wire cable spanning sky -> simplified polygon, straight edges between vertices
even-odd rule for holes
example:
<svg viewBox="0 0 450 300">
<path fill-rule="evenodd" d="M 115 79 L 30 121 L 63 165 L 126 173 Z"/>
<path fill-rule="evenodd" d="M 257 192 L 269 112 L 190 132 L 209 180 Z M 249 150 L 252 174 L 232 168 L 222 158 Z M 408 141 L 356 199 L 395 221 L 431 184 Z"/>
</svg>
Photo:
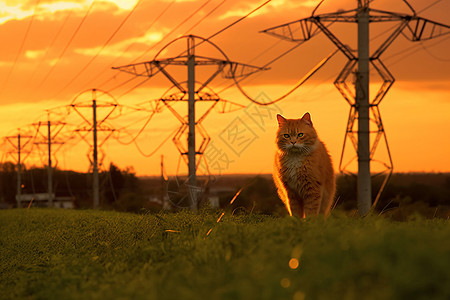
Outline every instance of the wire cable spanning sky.
<svg viewBox="0 0 450 300">
<path fill-rule="evenodd" d="M 38 85 L 38 89 L 44 85 L 44 84 L 57 66 L 74 40 L 87 18 L 90 12 L 94 5 L 95 1 L 96 0 L 94 0 L 89 7 L 78 25 L 75 30 L 58 57 L 56 61 L 51 67 Z"/>
<path fill-rule="evenodd" d="M 23 51 L 24 46 L 27 40 L 30 30 L 31 27 L 35 18 L 35 12 L 40 0 L 37 0 L 34 6 L 34 11 L 30 19 L 24 36 L 20 45 L 19 49 L 16 54 L 14 61 L 7 75 L 5 82 L 4 82 L 2 90 L 4 89 L 6 85 L 8 85 L 11 75 L 13 72 L 17 64 L 17 62 Z"/>
<path fill-rule="evenodd" d="M 105 42 L 96 53 L 95 55 L 91 57 L 91 58 L 72 79 L 68 81 L 68 83 L 56 94 L 58 95 L 75 81 L 81 74 L 87 70 L 87 69 L 92 63 L 112 40 L 124 25 L 134 12 L 137 8 L 141 0 L 135 4 L 135 5 L 132 10 L 130 10 L 123 20 L 119 25 L 108 38 Z"/>
</svg>

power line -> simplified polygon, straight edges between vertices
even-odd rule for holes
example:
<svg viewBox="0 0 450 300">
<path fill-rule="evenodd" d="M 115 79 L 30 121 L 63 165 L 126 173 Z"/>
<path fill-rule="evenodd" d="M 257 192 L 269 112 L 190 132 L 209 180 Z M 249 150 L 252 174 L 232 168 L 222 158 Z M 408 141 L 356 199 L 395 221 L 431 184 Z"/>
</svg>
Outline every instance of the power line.
<svg viewBox="0 0 450 300">
<path fill-rule="evenodd" d="M 287 50 L 274 58 L 267 63 L 263 65 L 263 68 L 265 68 L 269 66 L 273 63 L 280 59 L 299 47 L 302 43 L 297 43 L 299 44 L 296 44 L 292 47 Z M 219 94 L 232 87 L 236 84 L 236 81 L 238 83 L 244 80 L 249 77 L 243 77 L 230 84 L 226 87 L 219 91 L 218 94 Z M 251 60 L 257 59 L 256 58 L 261 56 L 267 52 L 269 50 L 275 46 L 278 42 L 276 44 L 271 46 L 261 53 Z"/>
<path fill-rule="evenodd" d="M 127 91 L 119 96 L 118 99 L 119 99 L 136 89 L 148 81 L 150 79 L 149 77 L 145 79 L 144 80 L 137 84 Z M 130 80 L 128 81 L 126 82 L 128 82 L 132 81 Z"/>
<path fill-rule="evenodd" d="M 443 0 L 436 0 L 436 1 L 427 6 L 418 12 L 418 13 L 422 13 L 423 11 L 427 10 L 432 7 L 438 3 L 442 1 Z"/>
<path fill-rule="evenodd" d="M 121 130 L 125 130 L 132 125 L 142 122 L 144 120 L 146 120 L 143 126 L 141 127 L 136 135 L 137 136 L 132 137 L 130 141 L 121 141 L 118 136 L 116 139 L 120 144 L 124 145 L 128 145 L 136 141 L 136 139 L 140 136 L 147 126 L 153 117 L 156 113 L 156 111 L 153 111 L 150 115 L 143 118 L 137 120 L 131 124 L 127 124 L 127 126 L 124 126 L 118 129 L 119 134 Z"/>
<path fill-rule="evenodd" d="M 37 88 L 38 89 L 44 84 L 59 62 L 73 41 L 75 37 L 87 18 L 90 12 L 93 7 L 96 0 L 93 0 L 81 21 L 73 33 L 70 39 L 59 56 L 57 60 L 50 69 L 39 84 Z"/>
<path fill-rule="evenodd" d="M 442 61 L 449 61 L 449 59 L 444 59 L 437 57 L 429 51 L 422 41 L 419 41 L 419 44 L 415 44 L 411 46 L 404 50 L 401 50 L 385 58 L 386 62 L 400 55 L 402 57 L 389 64 L 394 65 L 407 58 L 416 52 L 416 48 L 420 45 L 428 54 L 437 60 Z M 429 48 L 435 46 L 449 39 L 450 39 L 450 36 L 447 37 L 439 40 L 432 44 L 427 47 Z"/>
<path fill-rule="evenodd" d="M 4 88 L 8 83 L 10 79 L 12 73 L 16 66 L 18 60 L 21 54 L 22 54 L 23 48 L 28 37 L 29 32 L 33 22 L 35 18 L 35 15 L 36 9 L 39 4 L 40 0 L 37 0 L 34 7 L 32 16 L 29 23 L 28 24 L 26 31 L 16 55 L 15 59 L 12 66 L 9 70 L 6 80 L 3 85 Z M 4 90 L 3 87 L 2 90 Z"/>
<path fill-rule="evenodd" d="M 185 32 L 183 35 L 187 35 L 189 33 L 196 27 L 213 13 L 224 4 L 224 3 L 229 0 L 224 0 L 221 2 L 216 6 L 209 12 L 204 16 L 196 23 L 187 30 Z"/>
<path fill-rule="evenodd" d="M 297 48 L 305 42 L 297 42 L 293 47 L 292 47 L 287 50 L 266 63 L 261 67 L 266 68 L 282 58 Z M 258 102 L 251 98 L 251 100 L 247 94 L 243 95 L 253 102 L 263 105 L 269 105 L 273 103 L 277 102 L 283 99 L 289 95 L 301 85 L 297 85 L 284 95 L 275 100 L 275 102 L 269 102 L 269 104 L 263 104 Z M 237 85 L 240 90 L 243 91 L 239 84 L 242 81 L 249 77 L 243 77 L 235 81 L 223 89 L 218 92 L 219 94 L 235 85 Z M 278 41 L 273 45 L 269 47 L 261 53 L 252 59 L 253 60 L 263 55 L 278 44 L 278 43 L 282 41 Z M 318 64 L 326 63 L 336 52 L 335 52 L 329 57 Z M 318 31 L 317 27 L 312 33 L 311 36 L 314 36 Z M 315 73 L 318 69 L 314 73 L 307 76 L 307 79 Z M 327 27 L 330 27 L 333 23 L 332 24 Z M 319 5 L 323 2 L 322 1 Z M 255 75 L 258 76 L 259 74 Z"/>
<path fill-rule="evenodd" d="M 268 0 L 266 1 L 251 11 L 242 17 L 235 21 L 230 24 L 217 32 L 206 39 L 207 40 L 208 40 L 214 37 L 228 29 L 240 22 L 242 21 L 260 9 L 272 1 L 273 0 Z"/>
<path fill-rule="evenodd" d="M 151 152 L 148 154 L 144 153 L 143 151 L 138 144 L 136 139 L 133 140 L 134 145 L 135 143 L 136 148 L 140 154 L 147 158 L 153 156 L 173 135 L 175 133 L 179 130 L 179 127 L 177 126 L 159 145 Z"/>
<path fill-rule="evenodd" d="M 193 17 L 210 2 L 211 2 L 211 0 L 207 0 L 190 15 L 181 22 L 168 33 L 159 41 L 150 47 L 142 54 L 133 60 L 132 63 L 140 59 L 152 50 L 169 36 L 177 30 L 188 21 Z"/>
<path fill-rule="evenodd" d="M 303 42 L 299 43 L 297 43 L 292 47 L 287 50 L 266 63 L 262 66 L 262 68 L 266 68 L 268 67 L 288 54 L 300 46 Z M 270 50 L 271 50 L 283 41 L 279 40 L 273 44 L 251 59 L 249 62 L 251 62 L 262 56 Z M 235 82 L 239 83 L 245 80 L 250 77 L 243 77 L 233 82 L 218 92 L 218 94 L 219 94 L 232 87 L 237 83 Z M 325 0 L 322 0 L 313 12 L 314 13 L 317 9 Z M 252 79 L 253 79 L 261 75 L 261 73 L 259 73 L 252 77 Z M 318 28 L 316 30 L 312 32 L 312 35 L 314 35 L 318 32 Z M 334 23 L 333 21 L 328 27 L 331 27 Z M 293 32 L 293 33 L 297 31 L 298 31 L 298 29 Z M 289 92 L 287 93 L 289 94 L 293 91 Z M 282 96 L 283 99 L 286 96 Z"/>
<path fill-rule="evenodd" d="M 128 47 L 122 51 L 121 55 L 118 56 L 109 66 L 94 77 L 95 78 L 99 78 L 105 71 L 110 69 L 117 62 L 132 46 L 136 44 L 137 43 L 133 43 L 129 45 L 128 46 Z M 168 4 L 163 10 L 153 21 L 147 29 L 146 31 L 149 31 L 153 26 L 169 9 L 176 1 L 177 0 L 174 0 Z M 111 77 L 105 81 L 99 84 L 100 87 L 102 87 L 110 81 L 116 77 L 114 76 Z M 133 80 L 136 78 L 132 78 Z"/>
<path fill-rule="evenodd" d="M 424 43 L 421 41 L 420 40 L 420 45 L 424 51 L 428 53 L 430 56 L 439 61 L 446 62 L 450 61 L 450 58 L 444 59 L 445 58 L 441 58 L 432 53 L 429 49 L 431 47 L 426 47 Z M 442 42 L 450 38 L 450 36 L 446 38 L 441 40 L 439 43 L 435 43 L 433 46 Z"/>
<path fill-rule="evenodd" d="M 58 31 L 47 48 L 46 47 L 45 53 L 43 58 L 39 60 L 39 64 L 38 65 L 34 70 L 30 78 L 31 81 L 34 77 L 36 72 L 40 67 L 45 60 L 48 54 L 49 54 L 49 50 L 51 49 L 61 33 L 67 22 L 73 11 L 72 8 L 67 14 L 63 22 Z"/>
<path fill-rule="evenodd" d="M 398 26 L 399 25 L 394 25 L 392 26 L 378 34 L 374 37 L 373 37 L 369 40 L 372 41 L 378 38 L 382 35 Z M 442 1 L 443 0 L 438 0 L 429 5 L 417 12 L 417 13 L 421 13 L 437 4 L 438 3 Z M 407 5 L 411 8 L 411 7 L 408 3 Z M 412 11 L 414 11 L 415 12 L 413 8 Z"/>
<path fill-rule="evenodd" d="M 297 84 L 286 93 L 280 97 L 274 100 L 267 102 L 260 102 L 254 99 L 247 94 L 240 85 L 238 81 L 235 77 L 234 80 L 237 87 L 240 91 L 247 99 L 256 104 L 264 106 L 270 105 L 280 101 L 284 99 L 294 92 L 296 90 L 302 85 L 310 78 L 332 58 L 339 50 L 340 49 L 336 49 L 336 50 L 332 52 L 324 59 L 319 62 L 315 67 L 296 83 Z"/>
<path fill-rule="evenodd" d="M 122 21 L 120 24 L 114 31 L 104 44 L 82 69 L 56 94 L 56 96 L 58 95 L 75 81 L 92 63 L 99 55 L 104 49 L 111 41 L 127 21 L 131 16 L 139 5 L 141 1 L 142 0 L 139 0 L 133 8 L 128 14 Z"/>
</svg>

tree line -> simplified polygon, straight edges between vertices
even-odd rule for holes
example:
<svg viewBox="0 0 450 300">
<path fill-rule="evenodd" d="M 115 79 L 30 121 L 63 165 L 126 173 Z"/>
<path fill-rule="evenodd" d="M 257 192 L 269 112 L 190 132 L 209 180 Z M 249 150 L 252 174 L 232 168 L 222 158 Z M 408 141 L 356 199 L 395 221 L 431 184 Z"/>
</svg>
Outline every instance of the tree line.
<svg viewBox="0 0 450 300">
<path fill-rule="evenodd" d="M 132 168 L 119 169 L 116 165 L 110 164 L 109 169 L 99 173 L 100 189 L 100 200 L 102 208 L 120 209 L 121 203 L 125 201 L 124 198 L 130 198 L 131 192 L 135 198 L 143 196 L 140 189 L 139 180 Z M 92 174 L 58 169 L 53 169 L 52 173 L 53 191 L 56 197 L 72 197 L 76 208 L 88 208 L 92 207 Z M 21 184 L 20 191 L 22 195 L 29 194 L 41 194 L 48 193 L 48 171 L 46 168 L 30 167 L 23 167 L 20 176 L 20 180 Z M 0 165 L 0 202 L 6 206 L 11 207 L 16 205 L 16 195 L 18 191 L 17 183 L 18 179 L 17 166 L 9 161 Z"/>
<path fill-rule="evenodd" d="M 400 173 L 392 175 L 375 208 L 375 213 L 390 215 L 396 219 L 402 220 L 416 214 L 426 217 L 441 217 L 446 218 L 450 216 L 450 173 Z M 164 197 L 172 199 L 171 204 L 173 211 L 184 207 L 172 204 L 178 200 L 173 198 L 176 191 L 179 182 L 175 180 L 164 182 L 158 177 L 138 177 L 130 166 L 122 170 L 112 163 L 108 169 L 100 172 L 100 205 L 102 209 L 110 209 L 133 212 L 153 210 L 158 211 L 162 209 L 162 202 L 158 200 Z M 259 213 L 282 216 L 287 213 L 277 195 L 276 190 L 270 175 L 249 175 L 225 175 L 209 180 L 202 196 L 201 206 L 207 206 L 209 197 L 214 196 L 218 198 L 220 208 L 229 210 L 233 213 Z M 92 208 L 92 174 L 64 170 L 53 169 L 53 189 L 56 197 L 72 197 L 76 208 Z M 16 206 L 17 182 L 17 168 L 15 164 L 8 162 L 0 164 L 0 202 L 3 207 L 12 207 Z M 337 179 L 336 208 L 343 211 L 353 213 L 357 210 L 356 185 L 357 177 L 349 175 L 338 175 Z M 45 168 L 29 167 L 21 171 L 21 194 L 48 193 L 47 172 Z M 373 199 L 382 181 L 376 178 L 373 181 Z M 241 188 L 241 192 L 232 205 L 229 203 Z M 154 199 L 159 201 L 150 201 Z"/>
</svg>

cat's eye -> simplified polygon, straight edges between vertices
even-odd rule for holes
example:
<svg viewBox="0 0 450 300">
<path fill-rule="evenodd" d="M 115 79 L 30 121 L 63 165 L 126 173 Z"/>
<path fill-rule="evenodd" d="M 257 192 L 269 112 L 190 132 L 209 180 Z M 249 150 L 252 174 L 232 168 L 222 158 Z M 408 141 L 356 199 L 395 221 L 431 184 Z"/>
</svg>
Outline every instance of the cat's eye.
<svg viewBox="0 0 450 300">
<path fill-rule="evenodd" d="M 289 138 L 291 136 L 288 134 L 284 134 L 285 139 L 286 138 Z"/>
<path fill-rule="evenodd" d="M 298 137 L 301 137 L 305 134 L 302 133 L 298 133 Z"/>
</svg>

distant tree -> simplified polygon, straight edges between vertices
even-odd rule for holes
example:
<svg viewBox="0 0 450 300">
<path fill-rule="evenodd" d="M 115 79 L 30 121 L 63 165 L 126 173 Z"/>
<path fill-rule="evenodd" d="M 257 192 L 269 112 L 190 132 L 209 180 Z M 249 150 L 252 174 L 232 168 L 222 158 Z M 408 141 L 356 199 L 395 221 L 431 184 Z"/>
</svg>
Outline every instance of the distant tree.
<svg viewBox="0 0 450 300">
<path fill-rule="evenodd" d="M 127 167 L 123 170 L 119 169 L 117 166 L 111 163 L 108 171 L 102 173 L 105 183 L 103 187 L 105 202 L 106 206 L 111 206 L 116 209 L 125 211 L 136 212 L 145 207 L 147 202 L 140 188 L 139 181 L 132 167 Z"/>
<path fill-rule="evenodd" d="M 124 175 L 120 169 L 115 165 L 112 162 L 109 167 L 109 171 L 103 173 L 104 180 L 105 184 L 104 193 L 104 197 L 107 204 L 111 204 L 115 202 L 120 196 L 125 184 L 125 180 Z"/>
<path fill-rule="evenodd" d="M 16 185 L 17 180 L 16 165 L 10 162 L 7 162 L 0 164 L 0 184 L 1 202 L 5 202 L 12 205 L 16 203 L 15 197 L 17 188 L 17 183 Z"/>
</svg>

